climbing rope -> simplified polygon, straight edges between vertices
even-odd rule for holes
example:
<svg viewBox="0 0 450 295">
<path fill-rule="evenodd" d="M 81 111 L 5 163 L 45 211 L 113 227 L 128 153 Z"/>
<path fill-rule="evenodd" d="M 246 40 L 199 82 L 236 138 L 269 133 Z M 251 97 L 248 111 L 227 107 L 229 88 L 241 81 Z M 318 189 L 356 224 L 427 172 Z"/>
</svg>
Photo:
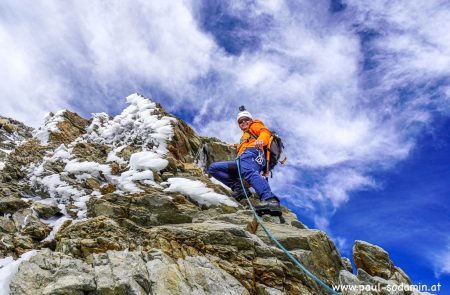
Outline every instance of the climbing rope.
<svg viewBox="0 0 450 295">
<path fill-rule="evenodd" d="M 257 214 L 255 209 L 251 203 L 246 191 L 242 178 L 240 168 L 240 157 L 238 157 L 236 161 L 237 161 L 237 167 L 241 185 L 246 198 L 249 205 L 258 223 L 263 229 L 272 241 L 287 255 L 289 259 L 293 262 L 307 275 L 321 286 L 332 294 L 337 295 L 341 295 L 333 289 L 318 278 L 301 264 L 279 241 L 275 238 L 265 226 L 261 218 Z"/>
</svg>

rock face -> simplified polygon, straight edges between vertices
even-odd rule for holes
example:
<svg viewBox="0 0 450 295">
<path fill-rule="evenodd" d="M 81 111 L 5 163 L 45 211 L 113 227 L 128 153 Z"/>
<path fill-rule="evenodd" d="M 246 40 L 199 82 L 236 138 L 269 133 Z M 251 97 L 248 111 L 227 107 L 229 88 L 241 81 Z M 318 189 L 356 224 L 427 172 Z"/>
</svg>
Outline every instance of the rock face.
<svg viewBox="0 0 450 295">
<path fill-rule="evenodd" d="M 201 256 L 181 258 L 175 260 L 158 250 L 154 250 L 147 252 L 138 252 L 108 251 L 104 253 L 95 254 L 86 262 L 61 253 L 46 249 L 41 251 L 35 256 L 20 265 L 18 273 L 10 285 L 11 294 L 128 294 L 243 294 L 250 293 L 231 275 L 211 262 L 208 258 Z M 39 276 L 39 281 L 35 279 Z"/>
<path fill-rule="evenodd" d="M 132 95 L 127 98 L 129 106 L 115 118 L 101 112 L 88 120 L 66 110 L 49 114 L 41 128 L 33 130 L 11 119 L 0 118 L 0 143 L 7 152 L 0 155 L 0 260 L 7 261 L 38 248 L 37 254 L 20 264 L 9 285 L 9 294 L 303 294 L 308 295 L 328 293 L 294 265 L 260 227 L 255 228 L 251 210 L 229 198 L 230 191 L 207 176 L 204 169 L 214 161 L 235 159 L 234 149 L 217 139 L 198 136 L 189 125 L 164 111 L 161 106 L 139 95 Z M 354 275 L 350 260 L 342 258 L 334 243 L 324 232 L 306 228 L 288 208 L 283 208 L 286 223 L 280 224 L 279 218 L 263 217 L 266 225 L 272 233 L 300 262 L 326 284 L 378 285 L 411 284 L 406 274 L 392 263 L 386 251 L 376 246 L 360 241 L 355 242 L 353 259 L 358 275 Z M 389 294 L 383 291 L 346 294 Z"/>
<path fill-rule="evenodd" d="M 377 246 L 368 243 L 363 241 L 356 241 L 353 250 L 353 259 L 357 268 L 363 270 L 372 276 L 377 276 L 385 279 L 389 279 L 393 275 L 394 271 L 394 266 L 392 262 L 389 258 L 388 253 L 383 249 Z"/>
<path fill-rule="evenodd" d="M 369 284 L 392 285 L 411 285 L 412 283 L 408 276 L 404 272 L 400 267 L 396 267 L 390 259 L 388 253 L 383 249 L 378 246 L 362 241 L 356 241 L 353 250 L 353 259 L 358 271 L 358 278 L 362 281 Z"/>
<path fill-rule="evenodd" d="M 28 139 L 32 137 L 32 128 L 26 126 L 22 123 L 12 119 L 0 116 L 0 161 L 3 161 L 19 144 Z"/>
</svg>

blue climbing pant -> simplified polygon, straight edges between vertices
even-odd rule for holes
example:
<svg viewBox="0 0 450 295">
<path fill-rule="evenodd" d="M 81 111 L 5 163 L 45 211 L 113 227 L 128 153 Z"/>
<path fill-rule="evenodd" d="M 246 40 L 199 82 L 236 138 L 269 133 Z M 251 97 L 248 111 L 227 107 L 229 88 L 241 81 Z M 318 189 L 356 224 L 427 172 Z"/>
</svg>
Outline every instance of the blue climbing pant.
<svg viewBox="0 0 450 295">
<path fill-rule="evenodd" d="M 244 179 L 251 185 L 259 196 L 261 200 L 265 200 L 274 196 L 266 179 L 261 174 L 265 164 L 263 161 L 260 165 L 255 159 L 263 152 L 255 148 L 248 148 L 240 155 L 240 169 L 243 180 Z M 211 164 L 208 168 L 208 173 L 216 179 L 232 189 L 234 193 L 242 190 L 236 161 L 224 161 L 222 162 L 216 162 Z"/>
</svg>

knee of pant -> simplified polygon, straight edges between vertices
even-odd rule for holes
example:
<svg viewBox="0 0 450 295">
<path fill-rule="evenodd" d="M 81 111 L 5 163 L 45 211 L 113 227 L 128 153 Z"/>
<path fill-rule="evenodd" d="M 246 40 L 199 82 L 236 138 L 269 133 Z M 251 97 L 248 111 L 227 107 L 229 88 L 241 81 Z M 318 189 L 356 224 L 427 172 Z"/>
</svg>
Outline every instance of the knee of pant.
<svg viewBox="0 0 450 295">
<path fill-rule="evenodd" d="M 216 162 L 209 165 L 208 169 L 208 173 L 212 175 L 213 176 L 217 175 L 219 173 L 224 170 L 223 169 L 222 164 L 220 162 Z"/>
<path fill-rule="evenodd" d="M 252 176 L 259 175 L 259 172 L 253 169 L 245 169 L 245 168 L 241 170 L 241 174 L 243 178 L 247 180 L 248 179 L 252 177 Z"/>
<path fill-rule="evenodd" d="M 214 163 L 210 164 L 207 170 L 208 173 L 212 174 L 217 171 L 216 164 L 217 163 Z"/>
</svg>

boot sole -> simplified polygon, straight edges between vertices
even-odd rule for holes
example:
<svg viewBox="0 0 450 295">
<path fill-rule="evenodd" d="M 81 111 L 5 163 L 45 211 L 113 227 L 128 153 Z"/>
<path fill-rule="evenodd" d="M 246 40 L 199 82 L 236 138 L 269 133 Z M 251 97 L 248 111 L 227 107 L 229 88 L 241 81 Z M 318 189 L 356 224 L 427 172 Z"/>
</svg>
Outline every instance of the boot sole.
<svg viewBox="0 0 450 295">
<path fill-rule="evenodd" d="M 281 210 L 272 210 L 269 208 L 263 208 L 265 209 L 256 210 L 256 211 L 259 216 L 267 215 L 266 214 L 273 216 L 277 216 L 276 217 L 282 216 L 282 214 Z"/>
</svg>

